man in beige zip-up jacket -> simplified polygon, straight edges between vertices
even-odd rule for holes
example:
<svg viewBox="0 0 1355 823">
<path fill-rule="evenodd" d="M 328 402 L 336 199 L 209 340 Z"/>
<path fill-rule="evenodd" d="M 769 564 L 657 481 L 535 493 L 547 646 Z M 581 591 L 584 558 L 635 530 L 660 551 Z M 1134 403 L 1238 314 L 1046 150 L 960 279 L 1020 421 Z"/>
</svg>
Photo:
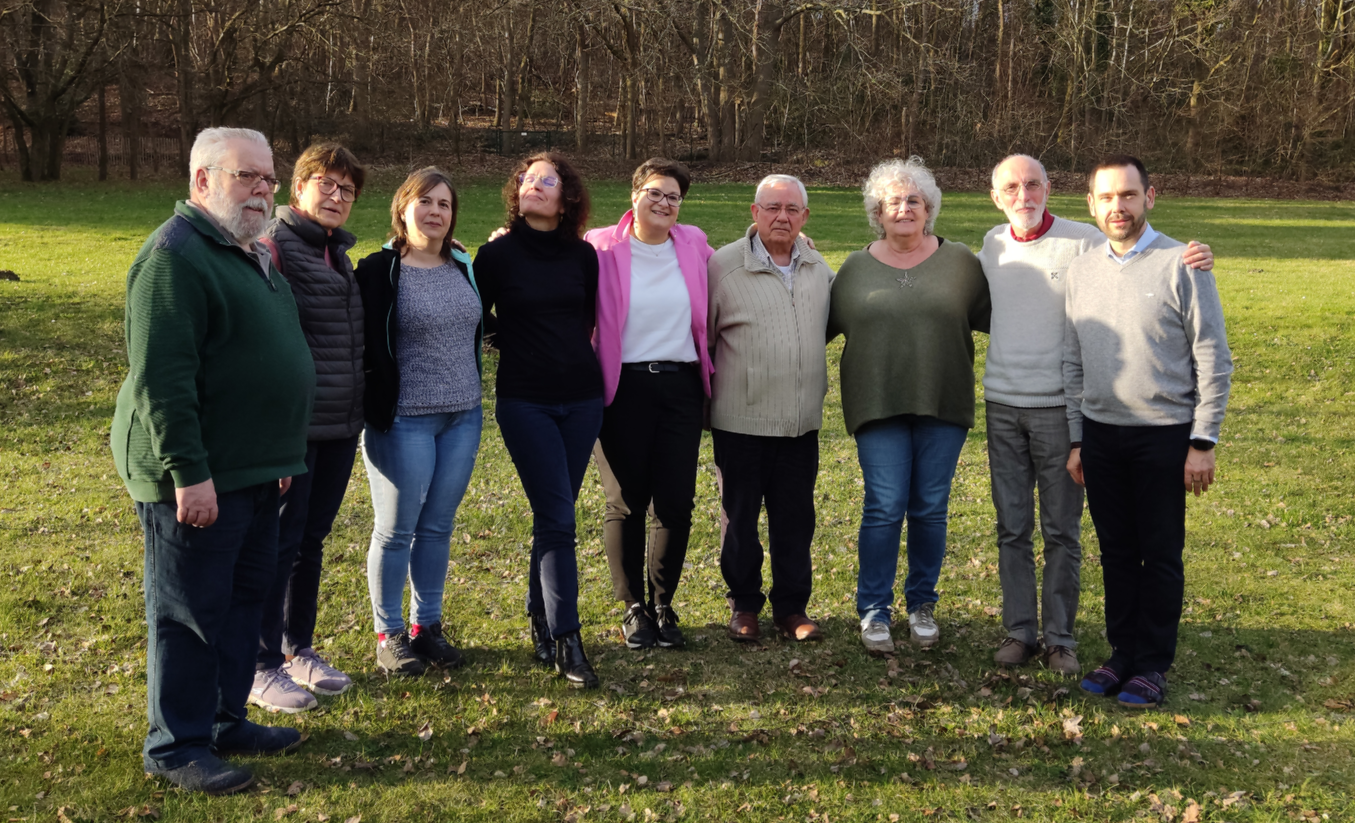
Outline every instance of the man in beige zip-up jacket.
<svg viewBox="0 0 1355 823">
<path fill-rule="evenodd" d="M 755 642 L 761 635 L 757 617 L 767 599 L 771 600 L 774 626 L 785 636 L 798 641 L 820 639 L 820 630 L 805 614 L 812 588 L 811 544 L 815 527 L 814 490 L 818 467 L 818 438 L 827 386 L 825 342 L 833 270 L 799 233 L 808 217 L 806 189 L 797 178 L 773 174 L 759 184 L 751 210 L 755 222 L 741 239 L 718 250 L 708 262 L 709 289 L 708 338 L 715 370 L 712 380 L 711 426 L 726 529 L 722 529 L 721 565 L 731 607 L 730 638 Z M 758 519 L 765 500 L 768 516 L 772 585 L 768 597 L 762 592 L 763 549 L 758 538 Z"/>
</svg>

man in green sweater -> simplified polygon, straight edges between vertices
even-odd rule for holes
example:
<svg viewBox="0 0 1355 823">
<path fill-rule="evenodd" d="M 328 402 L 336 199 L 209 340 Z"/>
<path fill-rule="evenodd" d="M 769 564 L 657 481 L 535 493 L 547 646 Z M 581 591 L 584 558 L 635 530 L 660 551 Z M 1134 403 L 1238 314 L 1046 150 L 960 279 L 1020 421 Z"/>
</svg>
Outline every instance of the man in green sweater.
<svg viewBox="0 0 1355 823">
<path fill-rule="evenodd" d="M 246 720 L 246 699 L 252 683 L 264 597 L 276 571 L 279 495 L 305 467 L 306 437 L 315 385 L 314 366 L 289 286 L 272 266 L 268 250 L 255 242 L 270 212 L 278 184 L 267 139 L 253 130 L 214 128 L 198 134 L 190 156 L 190 198 L 146 241 L 129 270 L 124 319 L 129 372 L 118 397 L 110 440 L 117 468 L 132 496 L 145 534 L 148 732 L 143 751 L 144 768 L 186 789 L 224 795 L 252 784 L 249 770 L 223 762 L 218 755 L 281 753 L 300 744 L 297 730 L 262 726 Z"/>
</svg>

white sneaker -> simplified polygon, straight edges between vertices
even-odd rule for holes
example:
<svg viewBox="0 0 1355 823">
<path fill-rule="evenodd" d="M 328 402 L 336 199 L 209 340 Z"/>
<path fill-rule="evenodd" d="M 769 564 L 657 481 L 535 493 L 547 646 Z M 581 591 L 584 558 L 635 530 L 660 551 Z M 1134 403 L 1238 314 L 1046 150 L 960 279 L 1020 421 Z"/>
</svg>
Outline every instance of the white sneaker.
<svg viewBox="0 0 1355 823">
<path fill-rule="evenodd" d="M 934 603 L 929 603 L 921 606 L 909 614 L 910 635 L 913 642 L 925 648 L 936 644 L 940 640 L 939 628 L 933 616 Z"/>
<path fill-rule="evenodd" d="M 877 620 L 871 620 L 862 622 L 861 636 L 863 644 L 867 650 L 873 653 L 888 653 L 894 651 L 894 644 L 891 636 L 890 627 L 887 623 Z"/>
<path fill-rule="evenodd" d="M 256 671 L 252 688 L 246 702 L 271 712 L 298 713 L 315 708 L 318 702 L 312 694 L 293 682 L 289 677 L 278 669 Z"/>
</svg>

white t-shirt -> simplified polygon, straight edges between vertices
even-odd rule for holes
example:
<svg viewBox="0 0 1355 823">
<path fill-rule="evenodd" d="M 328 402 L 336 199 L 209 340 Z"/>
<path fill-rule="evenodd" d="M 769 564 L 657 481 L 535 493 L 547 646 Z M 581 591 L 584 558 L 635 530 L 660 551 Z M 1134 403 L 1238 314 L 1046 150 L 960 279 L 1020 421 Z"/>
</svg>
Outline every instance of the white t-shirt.
<svg viewBox="0 0 1355 823">
<path fill-rule="evenodd" d="M 690 298 L 671 237 L 661 245 L 646 244 L 631 236 L 629 240 L 632 255 L 630 301 L 622 336 L 622 362 L 650 362 L 659 361 L 696 362 L 698 358 L 691 328 L 692 319 Z"/>
</svg>

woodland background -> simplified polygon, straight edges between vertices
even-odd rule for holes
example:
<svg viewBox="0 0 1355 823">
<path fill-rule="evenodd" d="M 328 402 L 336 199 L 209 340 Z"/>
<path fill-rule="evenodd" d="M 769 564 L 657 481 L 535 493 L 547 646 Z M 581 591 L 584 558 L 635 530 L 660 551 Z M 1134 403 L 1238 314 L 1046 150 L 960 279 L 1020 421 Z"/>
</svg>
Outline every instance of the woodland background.
<svg viewBox="0 0 1355 823">
<path fill-rule="evenodd" d="M 613 0 L 0 0 L 0 164 L 33 181 L 60 179 L 64 162 L 98 166 L 102 180 L 110 162 L 133 178 L 163 164 L 182 171 L 194 132 L 209 125 L 246 125 L 269 133 L 279 150 L 297 152 L 318 136 L 342 139 L 367 159 L 399 157 L 432 147 L 444 154 L 505 154 L 553 144 L 586 156 L 632 160 L 655 153 L 693 160 L 792 163 L 819 167 L 895 153 L 923 155 L 932 166 L 983 168 L 1010 150 L 1033 152 L 1053 169 L 1077 171 L 1105 151 L 1129 149 L 1161 171 L 1348 182 L 1355 178 L 1355 0 Z"/>
</svg>

